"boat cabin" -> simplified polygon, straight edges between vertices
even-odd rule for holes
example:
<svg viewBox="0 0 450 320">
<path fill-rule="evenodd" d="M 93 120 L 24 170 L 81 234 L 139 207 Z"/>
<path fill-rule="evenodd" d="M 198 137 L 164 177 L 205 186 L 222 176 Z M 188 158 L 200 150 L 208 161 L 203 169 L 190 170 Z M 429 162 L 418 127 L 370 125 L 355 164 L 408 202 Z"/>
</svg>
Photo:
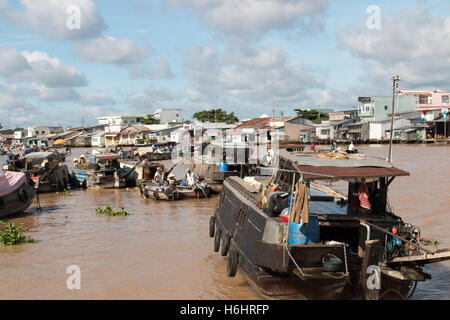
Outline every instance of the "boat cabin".
<svg viewBox="0 0 450 320">
<path fill-rule="evenodd" d="M 121 158 L 121 156 L 117 154 L 97 154 L 95 155 L 90 155 L 89 158 L 89 169 L 100 170 L 104 170 L 107 168 L 120 169 L 120 165 L 119 161 Z"/>
</svg>

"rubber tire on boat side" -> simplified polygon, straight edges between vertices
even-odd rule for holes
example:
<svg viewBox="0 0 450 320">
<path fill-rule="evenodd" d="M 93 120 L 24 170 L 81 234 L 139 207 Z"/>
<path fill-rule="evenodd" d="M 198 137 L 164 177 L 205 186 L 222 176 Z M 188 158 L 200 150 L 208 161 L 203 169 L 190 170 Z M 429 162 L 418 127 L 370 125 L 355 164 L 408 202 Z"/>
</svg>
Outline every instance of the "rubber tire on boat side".
<svg viewBox="0 0 450 320">
<path fill-rule="evenodd" d="M 229 254 L 227 266 L 227 273 L 228 277 L 233 277 L 236 275 L 238 264 L 239 259 L 239 255 L 238 251 L 234 250 L 231 250 Z"/>
<path fill-rule="evenodd" d="M 223 234 L 222 238 L 221 251 L 221 256 L 226 256 L 228 253 L 230 245 L 230 242 L 231 238 L 229 234 Z"/>
<path fill-rule="evenodd" d="M 211 216 L 209 223 L 209 235 L 211 238 L 214 237 L 215 231 L 215 217 L 213 216 Z"/>
<path fill-rule="evenodd" d="M 19 199 L 24 203 L 26 203 L 28 200 L 28 195 L 25 189 L 21 188 L 18 192 Z"/>
<path fill-rule="evenodd" d="M 222 231 L 221 229 L 217 229 L 215 233 L 214 242 L 214 252 L 218 252 L 220 248 L 220 244 L 221 240 Z"/>
</svg>

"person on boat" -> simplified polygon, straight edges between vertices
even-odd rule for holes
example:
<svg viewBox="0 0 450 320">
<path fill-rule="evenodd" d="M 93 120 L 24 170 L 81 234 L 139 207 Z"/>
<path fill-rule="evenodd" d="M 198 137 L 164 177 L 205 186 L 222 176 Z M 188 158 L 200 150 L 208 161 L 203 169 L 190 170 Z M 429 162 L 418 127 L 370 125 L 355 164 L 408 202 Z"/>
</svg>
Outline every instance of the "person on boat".
<svg viewBox="0 0 450 320">
<path fill-rule="evenodd" d="M 153 179 L 153 181 L 156 185 L 157 187 L 161 186 L 162 182 L 162 169 L 159 167 L 157 167 L 157 169 Z"/>
<path fill-rule="evenodd" d="M 353 143 L 353 141 L 351 141 L 349 146 L 348 147 L 347 151 L 350 153 L 354 153 L 355 151 L 355 147 Z"/>
<path fill-rule="evenodd" d="M 370 211 L 371 209 L 371 205 L 369 199 L 369 191 L 365 178 L 362 178 L 361 181 L 360 185 L 358 189 L 358 197 L 360 201 L 360 206 L 362 209 L 362 213 L 365 213 Z"/>
<path fill-rule="evenodd" d="M 168 175 L 168 179 L 169 185 L 176 185 L 176 180 L 175 175 L 171 173 L 171 174 Z"/>
<path fill-rule="evenodd" d="M 193 186 L 195 183 L 195 176 L 194 172 L 193 172 L 189 169 L 187 169 L 186 178 L 186 179 L 188 186 Z"/>
</svg>

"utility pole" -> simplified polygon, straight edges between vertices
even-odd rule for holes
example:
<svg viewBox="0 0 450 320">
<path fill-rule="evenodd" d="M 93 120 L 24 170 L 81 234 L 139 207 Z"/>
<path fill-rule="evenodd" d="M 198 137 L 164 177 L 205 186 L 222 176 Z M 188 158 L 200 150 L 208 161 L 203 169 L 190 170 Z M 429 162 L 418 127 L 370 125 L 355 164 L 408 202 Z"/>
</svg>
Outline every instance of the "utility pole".
<svg viewBox="0 0 450 320">
<path fill-rule="evenodd" d="M 392 78 L 393 82 L 393 90 L 392 105 L 391 124 L 390 134 L 389 151 L 389 156 L 388 161 L 391 162 L 392 158 L 392 148 L 393 134 L 394 114 L 395 113 L 394 109 L 395 97 L 396 92 L 396 88 L 398 88 L 398 83 L 400 80 L 399 76 L 398 75 Z"/>
<path fill-rule="evenodd" d="M 318 106 L 318 123 L 320 123 L 320 103 Z"/>
</svg>

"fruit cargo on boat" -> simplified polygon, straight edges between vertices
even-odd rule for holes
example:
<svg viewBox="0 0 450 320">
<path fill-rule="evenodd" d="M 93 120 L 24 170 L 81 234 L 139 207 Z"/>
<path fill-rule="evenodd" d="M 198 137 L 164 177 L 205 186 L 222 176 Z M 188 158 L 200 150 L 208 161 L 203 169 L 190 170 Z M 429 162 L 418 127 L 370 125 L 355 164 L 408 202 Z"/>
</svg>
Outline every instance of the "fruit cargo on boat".
<svg viewBox="0 0 450 320">
<path fill-rule="evenodd" d="M 251 181 L 237 177 L 231 177 L 225 180 L 216 211 L 210 221 L 209 233 L 214 239 L 214 251 L 220 251 L 222 256 L 228 255 L 227 274 L 233 277 L 239 268 L 251 286 L 263 297 L 275 299 L 305 298 L 310 299 L 403 299 L 412 295 L 418 282 L 432 278 L 422 268 L 426 264 L 450 259 L 450 249 L 431 251 L 421 246 L 420 229 L 406 222 L 392 212 L 387 199 L 388 187 L 396 177 L 409 175 L 409 173 L 394 167 L 388 162 L 378 160 L 330 159 L 294 154 L 281 150 L 279 166 L 270 178 L 257 177 Z M 331 196 L 315 189 L 327 190 L 320 180 L 347 184 L 347 195 L 336 192 Z M 360 197 L 365 195 L 370 205 L 362 209 Z"/>
</svg>

